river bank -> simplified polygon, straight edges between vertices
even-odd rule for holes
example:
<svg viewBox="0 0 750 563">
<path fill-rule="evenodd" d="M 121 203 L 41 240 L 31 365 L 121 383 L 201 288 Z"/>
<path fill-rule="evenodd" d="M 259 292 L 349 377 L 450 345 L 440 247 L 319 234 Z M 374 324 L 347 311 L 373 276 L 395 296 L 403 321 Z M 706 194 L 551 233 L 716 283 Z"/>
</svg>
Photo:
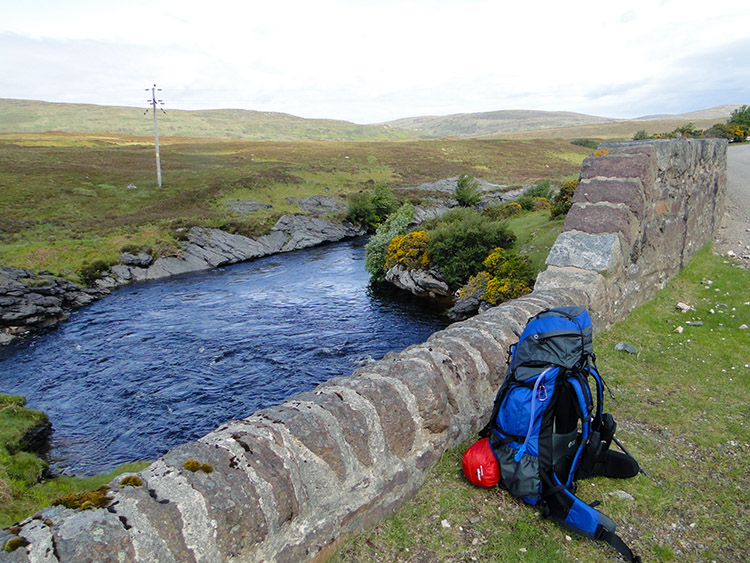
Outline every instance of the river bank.
<svg viewBox="0 0 750 563">
<path fill-rule="evenodd" d="M 122 253 L 120 263 L 102 272 L 94 281 L 91 287 L 82 287 L 67 279 L 54 276 L 50 271 L 37 273 L 21 268 L 0 267 L 0 345 L 6 345 L 19 339 L 51 329 L 67 319 L 72 311 L 108 295 L 114 289 L 139 281 L 162 279 L 181 274 L 214 268 L 279 253 L 287 252 L 364 235 L 366 229 L 348 222 L 339 223 L 326 219 L 296 215 L 283 215 L 268 235 L 251 238 L 214 229 L 193 228 L 186 232 L 186 241 L 179 257 L 164 257 L 155 259 L 147 253 Z"/>
</svg>

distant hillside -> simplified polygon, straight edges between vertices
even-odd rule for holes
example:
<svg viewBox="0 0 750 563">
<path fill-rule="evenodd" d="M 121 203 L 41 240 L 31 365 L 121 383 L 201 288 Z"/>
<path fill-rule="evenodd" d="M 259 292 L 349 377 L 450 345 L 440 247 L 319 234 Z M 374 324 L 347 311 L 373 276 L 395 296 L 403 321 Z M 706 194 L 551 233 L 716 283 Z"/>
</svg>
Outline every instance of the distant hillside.
<svg viewBox="0 0 750 563">
<path fill-rule="evenodd" d="M 397 139 L 414 136 L 386 125 L 360 125 L 345 121 L 303 118 L 281 113 L 226 109 L 197 111 L 169 110 L 158 115 L 159 135 L 166 136 L 201 137 L 286 141 L 317 139 L 362 140 Z M 0 99 L 0 132 L 37 132 L 54 131 L 90 133 L 116 133 L 138 135 L 153 135 L 153 120 L 150 113 L 144 116 L 145 108 L 56 103 L 8 99 Z"/>
<path fill-rule="evenodd" d="M 163 136 L 224 138 L 251 140 L 295 141 L 300 140 L 390 140 L 456 137 L 561 138 L 591 137 L 604 138 L 631 138 L 636 131 L 645 129 L 650 133 L 666 132 L 692 121 L 701 129 L 726 120 L 738 105 L 726 105 L 678 115 L 649 116 L 633 120 L 615 119 L 570 112 L 556 112 L 525 110 L 514 110 L 405 118 L 380 124 L 362 125 L 340 120 L 309 119 L 282 113 L 230 109 L 194 111 L 172 110 L 159 114 L 159 133 Z M 76 133 L 114 133 L 147 136 L 153 134 L 153 121 L 150 114 L 144 115 L 145 108 L 56 103 L 0 98 L 0 133 L 57 131 Z"/>
<path fill-rule="evenodd" d="M 513 140 L 552 139 L 577 139 L 586 138 L 604 140 L 631 140 L 637 132 L 643 130 L 649 135 L 669 132 L 690 122 L 694 124 L 697 129 L 706 129 L 719 122 L 724 122 L 728 118 L 698 119 L 675 118 L 671 116 L 666 116 L 662 118 L 657 118 L 633 120 L 625 120 L 612 123 L 586 125 L 557 128 L 502 133 L 488 137 Z"/>
<path fill-rule="evenodd" d="M 472 137 L 494 135 L 500 133 L 545 129 L 601 123 L 613 123 L 618 120 L 570 112 L 558 112 L 523 110 L 503 110 L 493 112 L 456 114 L 445 116 L 431 116 L 406 118 L 388 122 L 384 124 L 398 129 L 411 131 L 421 136 L 434 137 Z"/>
<path fill-rule="evenodd" d="M 682 120 L 687 122 L 699 120 L 715 120 L 714 123 L 727 120 L 735 109 L 739 108 L 741 105 L 722 105 L 706 109 L 680 114 L 665 114 L 646 116 L 636 118 L 636 120 Z"/>
</svg>

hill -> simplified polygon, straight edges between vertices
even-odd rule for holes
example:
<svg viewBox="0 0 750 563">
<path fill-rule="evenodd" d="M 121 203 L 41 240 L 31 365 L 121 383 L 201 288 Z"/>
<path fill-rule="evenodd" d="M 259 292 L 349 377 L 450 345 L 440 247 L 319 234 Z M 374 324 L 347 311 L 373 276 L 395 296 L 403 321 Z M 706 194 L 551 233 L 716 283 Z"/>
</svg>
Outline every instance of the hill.
<svg viewBox="0 0 750 563">
<path fill-rule="evenodd" d="M 526 110 L 503 110 L 493 112 L 456 114 L 445 116 L 432 116 L 405 118 L 389 122 L 385 125 L 398 129 L 410 131 L 420 136 L 433 137 L 472 137 L 493 135 L 501 133 L 555 128 L 593 124 L 616 123 L 615 119 L 568 112 L 557 112 Z"/>
<path fill-rule="evenodd" d="M 717 123 L 726 121 L 730 115 L 722 118 L 702 119 L 693 119 L 676 116 L 666 116 L 659 118 L 625 120 L 609 123 L 604 123 L 564 127 L 500 133 L 488 137 L 513 140 L 548 139 L 575 139 L 586 138 L 602 140 L 631 140 L 637 131 L 645 130 L 648 135 L 669 132 L 692 121 L 697 129 L 706 129 Z"/>
<path fill-rule="evenodd" d="M 303 118 L 287 114 L 234 109 L 192 111 L 170 110 L 158 114 L 159 134 L 164 136 L 222 138 L 285 141 L 324 139 L 349 140 L 393 140 L 413 136 L 386 125 L 359 125 L 347 121 Z M 24 100 L 0 99 L 0 133 L 58 132 L 79 133 L 112 133 L 143 136 L 153 135 L 153 121 L 150 113 L 144 116 L 145 108 L 58 103 Z"/>
<path fill-rule="evenodd" d="M 490 138 L 553 138 L 572 139 L 580 137 L 608 138 L 631 138 L 636 131 L 644 129 L 650 134 L 668 131 L 693 121 L 699 129 L 727 120 L 737 105 L 726 105 L 677 115 L 646 116 L 636 120 L 616 119 L 570 112 L 514 110 L 405 118 L 378 124 L 363 125 L 341 120 L 310 119 L 282 113 L 232 109 L 192 111 L 172 110 L 159 114 L 159 133 L 163 136 L 285 141 L 318 140 L 355 141 L 483 137 Z M 153 122 L 150 114 L 144 116 L 145 108 L 58 103 L 0 98 L 0 133 L 37 133 L 41 132 L 106 133 L 144 136 L 153 135 Z"/>
</svg>

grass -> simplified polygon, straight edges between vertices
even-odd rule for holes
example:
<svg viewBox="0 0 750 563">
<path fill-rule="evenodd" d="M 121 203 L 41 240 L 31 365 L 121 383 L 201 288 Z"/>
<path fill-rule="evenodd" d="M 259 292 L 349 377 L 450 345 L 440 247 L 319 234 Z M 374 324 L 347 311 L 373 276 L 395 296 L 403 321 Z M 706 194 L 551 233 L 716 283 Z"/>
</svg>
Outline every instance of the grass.
<svg viewBox="0 0 750 563">
<path fill-rule="evenodd" d="M 750 329 L 739 328 L 750 323 L 750 273 L 727 263 L 707 248 L 698 253 L 678 276 L 651 301 L 632 312 L 629 317 L 595 338 L 598 366 L 617 397 L 605 399 L 605 407 L 618 421 L 618 436 L 649 474 L 622 481 L 600 478 L 580 482 L 579 495 L 586 502 L 601 500 L 601 511 L 615 519 L 619 533 L 645 561 L 732 562 L 746 559 L 746 538 L 750 525 L 750 431 L 746 422 L 750 413 Z M 471 440 L 445 453 L 437 466 L 431 470 L 418 494 L 393 515 L 372 529 L 348 539 L 329 561 L 520 561 L 546 562 L 575 561 L 595 563 L 620 560 L 609 546 L 585 540 L 540 517 L 537 512 L 500 488 L 482 489 L 470 485 L 461 472 L 461 458 Z M 638 355 L 615 351 L 614 346 L 623 340 L 637 347 Z M 686 314 L 675 308 L 680 301 L 695 308 Z M 635 500 L 623 500 L 609 493 L 625 491 Z M 686 325 L 688 321 L 703 321 L 703 326 Z"/>
<path fill-rule="evenodd" d="M 550 250 L 561 231 L 564 221 L 564 216 L 551 220 L 549 209 L 531 212 L 523 212 L 511 217 L 507 220 L 509 228 L 516 234 L 516 242 L 514 248 L 521 255 L 529 259 L 535 271 L 543 271 L 546 267 L 545 262 Z"/>
<path fill-rule="evenodd" d="M 36 512 L 61 496 L 93 490 L 108 483 L 117 475 L 124 472 L 137 471 L 145 467 L 147 463 L 141 462 L 122 465 L 107 474 L 84 478 L 66 477 L 47 478 L 47 464 L 37 455 L 25 450 L 24 438 L 27 432 L 38 426 L 48 423 L 46 414 L 25 407 L 25 398 L 18 396 L 0 395 L 0 528 L 6 528 Z"/>
<path fill-rule="evenodd" d="M 6 528 L 27 518 L 59 498 L 95 490 L 109 483 L 117 476 L 123 473 L 137 472 L 148 466 L 152 462 L 134 462 L 121 465 L 108 473 L 84 478 L 63 476 L 45 479 L 34 483 L 30 483 L 14 479 L 5 480 L 0 477 L 0 496 L 4 500 L 0 505 L 0 528 Z"/>
<path fill-rule="evenodd" d="M 164 184 L 161 190 L 156 187 L 154 150 L 150 138 L 111 134 L 72 134 L 60 133 L 0 133 L 0 264 L 51 271 L 77 280 L 76 273 L 84 263 L 99 259 L 116 263 L 123 245 L 151 246 L 158 255 L 171 255 L 179 252 L 177 229 L 192 226 L 215 227 L 252 236 L 267 232 L 281 214 L 301 211 L 293 199 L 315 195 L 338 195 L 342 197 L 370 188 L 372 182 L 385 181 L 403 198 L 415 197 L 413 186 L 465 173 L 502 185 L 526 185 L 546 178 L 556 182 L 577 173 L 579 163 L 590 151 L 563 141 L 439 140 L 407 141 L 314 141 L 282 142 L 164 137 L 160 139 Z M 223 202 L 233 199 L 250 199 L 273 205 L 272 209 L 245 216 L 228 210 Z"/>
</svg>

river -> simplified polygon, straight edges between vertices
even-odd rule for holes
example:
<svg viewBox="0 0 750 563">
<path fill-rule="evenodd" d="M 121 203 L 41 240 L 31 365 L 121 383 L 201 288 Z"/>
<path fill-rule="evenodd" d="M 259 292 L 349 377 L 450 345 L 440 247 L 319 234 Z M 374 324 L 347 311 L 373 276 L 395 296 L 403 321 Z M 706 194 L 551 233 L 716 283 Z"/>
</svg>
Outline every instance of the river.
<svg viewBox="0 0 750 563">
<path fill-rule="evenodd" d="M 447 324 L 443 311 L 423 301 L 383 288 L 371 287 L 364 266 L 364 239 L 356 239 L 165 280 L 131 285 L 76 312 L 56 330 L 0 351 L 0 393 L 25 395 L 29 407 L 47 412 L 54 427 L 48 459 L 54 472 L 83 475 L 105 472 L 122 462 L 156 458 L 178 444 L 197 439 L 227 421 L 245 417 L 262 408 L 275 405 L 330 378 L 350 375 L 359 365 L 423 340 Z"/>
</svg>

